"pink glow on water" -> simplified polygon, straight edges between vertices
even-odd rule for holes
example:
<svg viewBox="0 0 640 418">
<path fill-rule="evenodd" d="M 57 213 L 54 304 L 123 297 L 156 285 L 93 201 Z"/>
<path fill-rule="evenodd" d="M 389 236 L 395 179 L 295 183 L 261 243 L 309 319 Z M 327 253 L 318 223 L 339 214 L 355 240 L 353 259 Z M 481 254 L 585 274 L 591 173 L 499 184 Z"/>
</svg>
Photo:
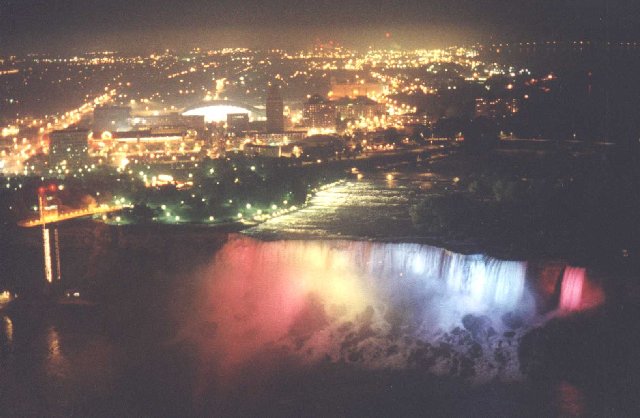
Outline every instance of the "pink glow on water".
<svg viewBox="0 0 640 418">
<path fill-rule="evenodd" d="M 256 355 L 296 338 L 308 339 L 311 333 L 319 330 L 328 319 L 349 321 L 365 309 L 371 300 L 363 283 L 359 280 L 351 265 L 344 260 L 341 254 L 317 242 L 308 243 L 295 241 L 287 242 L 263 243 L 248 239 L 235 239 L 230 242 L 218 253 L 214 262 L 204 274 L 206 278 L 202 303 L 196 308 L 202 324 L 202 329 L 191 330 L 190 334 L 204 354 L 216 359 L 214 373 L 227 376 L 245 365 L 255 362 Z"/>
<path fill-rule="evenodd" d="M 559 415 L 565 417 L 579 417 L 585 415 L 585 410 L 586 400 L 584 394 L 575 386 L 563 381 L 556 386 L 555 391 L 556 399 L 554 399 L 555 406 L 559 412 Z"/>
</svg>

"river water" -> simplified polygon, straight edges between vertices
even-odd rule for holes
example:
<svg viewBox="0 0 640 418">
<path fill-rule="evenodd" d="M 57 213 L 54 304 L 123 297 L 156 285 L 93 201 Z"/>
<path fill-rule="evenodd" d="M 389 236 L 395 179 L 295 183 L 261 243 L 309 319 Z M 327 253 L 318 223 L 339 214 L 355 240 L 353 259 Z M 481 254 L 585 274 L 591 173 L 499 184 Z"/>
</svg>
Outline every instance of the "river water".
<svg viewBox="0 0 640 418">
<path fill-rule="evenodd" d="M 245 231 L 209 241 L 201 236 L 217 234 L 213 230 L 153 232 L 134 227 L 124 230 L 110 227 L 87 247 L 69 245 L 78 226 L 71 225 L 61 230 L 63 264 L 73 264 L 83 294 L 98 295 L 102 303 L 94 306 L 75 304 L 44 306 L 37 301 L 16 303 L 0 314 L 0 416 L 72 415 L 85 416 L 257 416 L 347 416 L 358 415 L 393 416 L 635 416 L 638 412 L 634 349 L 633 306 L 611 301 L 596 275 L 577 266 L 498 259 L 479 254 L 460 254 L 419 242 L 408 212 L 411 204 L 427 194 L 443 192 L 455 187 L 455 180 L 404 167 L 354 176 L 319 191 L 304 208 Z"/>
<path fill-rule="evenodd" d="M 453 178 L 445 177 L 429 172 L 419 172 L 402 167 L 369 173 L 356 173 L 348 180 L 339 182 L 324 188 L 311 197 L 308 205 L 290 215 L 273 219 L 245 232 L 262 238 L 270 237 L 286 239 L 323 238 L 382 239 L 387 241 L 398 240 L 412 241 L 419 240 L 419 232 L 415 230 L 410 217 L 409 207 L 429 194 L 443 193 L 454 186 Z"/>
</svg>

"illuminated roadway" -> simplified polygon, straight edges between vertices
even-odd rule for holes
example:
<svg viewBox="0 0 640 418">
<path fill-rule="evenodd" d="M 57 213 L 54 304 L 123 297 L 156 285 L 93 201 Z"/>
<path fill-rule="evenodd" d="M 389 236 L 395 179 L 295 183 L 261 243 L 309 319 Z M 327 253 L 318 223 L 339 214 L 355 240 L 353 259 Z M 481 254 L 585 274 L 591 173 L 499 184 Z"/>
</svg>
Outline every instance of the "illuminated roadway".
<svg viewBox="0 0 640 418">
<path fill-rule="evenodd" d="M 123 206 L 117 205 L 111 206 L 103 205 L 98 207 L 76 210 L 53 214 L 48 214 L 44 215 L 44 223 L 41 218 L 25 220 L 18 223 L 19 226 L 26 227 L 32 227 L 41 226 L 45 224 L 55 223 L 78 218 L 119 211 L 123 209 Z"/>
</svg>

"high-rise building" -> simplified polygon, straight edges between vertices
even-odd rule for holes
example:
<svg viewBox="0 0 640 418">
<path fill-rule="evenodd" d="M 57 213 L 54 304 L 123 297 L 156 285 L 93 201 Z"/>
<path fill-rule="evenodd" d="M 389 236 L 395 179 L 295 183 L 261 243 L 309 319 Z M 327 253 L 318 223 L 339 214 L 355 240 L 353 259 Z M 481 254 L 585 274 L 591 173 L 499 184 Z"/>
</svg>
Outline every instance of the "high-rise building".
<svg viewBox="0 0 640 418">
<path fill-rule="evenodd" d="M 283 114 L 284 110 L 283 99 L 279 87 L 274 84 L 269 87 L 266 103 L 266 114 L 267 120 L 266 122 L 267 132 L 272 133 L 279 133 L 284 131 L 284 116 Z"/>
<path fill-rule="evenodd" d="M 249 115 L 246 113 L 228 113 L 227 116 L 227 131 L 236 135 L 240 134 L 249 130 Z"/>
<path fill-rule="evenodd" d="M 49 151 L 49 159 L 51 167 L 59 166 L 80 167 L 86 164 L 89 160 L 88 147 L 88 141 L 89 131 L 86 129 L 72 129 L 59 130 L 49 133 L 50 142 Z"/>
<path fill-rule="evenodd" d="M 304 103 L 303 114 L 303 120 L 306 127 L 313 128 L 335 129 L 337 116 L 335 104 L 319 95 L 315 95 L 310 97 L 308 101 Z"/>
</svg>

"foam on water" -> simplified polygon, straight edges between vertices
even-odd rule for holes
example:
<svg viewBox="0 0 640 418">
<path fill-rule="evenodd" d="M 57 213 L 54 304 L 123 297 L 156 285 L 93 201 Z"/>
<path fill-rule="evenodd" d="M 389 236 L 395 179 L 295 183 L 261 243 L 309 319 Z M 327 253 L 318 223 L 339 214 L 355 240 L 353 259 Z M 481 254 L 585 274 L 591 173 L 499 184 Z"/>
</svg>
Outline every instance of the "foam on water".
<svg viewBox="0 0 640 418">
<path fill-rule="evenodd" d="M 198 307 L 199 321 L 216 330 L 204 336 L 200 329 L 192 335 L 205 355 L 211 355 L 219 366 L 228 372 L 252 361 L 263 352 L 275 350 L 306 361 L 330 360 L 354 362 L 365 367 L 411 367 L 417 363 L 416 356 L 427 355 L 433 357 L 432 372 L 447 373 L 465 363 L 477 378 L 487 379 L 499 376 L 511 378 L 518 375 L 516 346 L 517 330 L 503 337 L 502 333 L 513 330 L 501 319 L 506 315 L 525 323 L 536 315 L 534 299 L 526 280 L 527 266 L 525 262 L 500 260 L 480 255 L 462 255 L 427 245 L 338 240 L 291 240 L 266 242 L 238 235 L 227 243 L 204 274 L 205 286 L 202 305 Z M 501 364 L 496 364 L 495 350 L 500 352 Z"/>
</svg>

